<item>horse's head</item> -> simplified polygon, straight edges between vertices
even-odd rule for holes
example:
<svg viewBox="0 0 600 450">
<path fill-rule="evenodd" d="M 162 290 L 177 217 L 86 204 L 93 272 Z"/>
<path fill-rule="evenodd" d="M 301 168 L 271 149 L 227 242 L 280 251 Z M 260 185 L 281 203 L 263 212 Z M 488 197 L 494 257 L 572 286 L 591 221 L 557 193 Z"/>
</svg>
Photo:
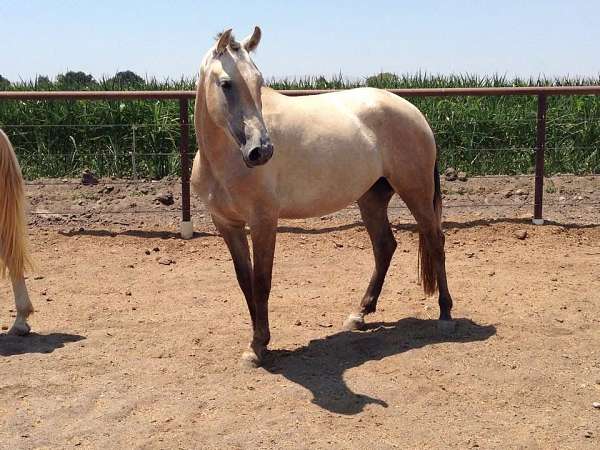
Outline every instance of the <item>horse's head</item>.
<svg viewBox="0 0 600 450">
<path fill-rule="evenodd" d="M 216 125 L 222 128 L 240 150 L 245 163 L 249 168 L 265 164 L 273 156 L 273 146 L 262 116 L 261 88 L 264 83 L 260 72 L 249 55 L 259 44 L 261 37 L 261 30 L 256 26 L 253 34 L 240 42 L 235 41 L 230 29 L 218 35 L 216 44 L 209 50 L 203 61 L 200 80 L 199 93 L 205 97 L 208 113 Z"/>
</svg>

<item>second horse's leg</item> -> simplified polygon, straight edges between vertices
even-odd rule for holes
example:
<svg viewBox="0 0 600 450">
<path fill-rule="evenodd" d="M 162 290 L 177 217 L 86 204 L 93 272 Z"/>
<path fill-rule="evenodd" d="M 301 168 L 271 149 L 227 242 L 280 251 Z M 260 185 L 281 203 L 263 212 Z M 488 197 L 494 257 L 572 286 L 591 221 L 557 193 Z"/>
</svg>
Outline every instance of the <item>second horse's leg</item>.
<svg viewBox="0 0 600 450">
<path fill-rule="evenodd" d="M 23 276 L 13 280 L 12 283 L 15 300 L 17 315 L 15 322 L 8 334 L 18 335 L 21 336 L 29 334 L 30 330 L 30 326 L 27 322 L 27 317 L 32 314 L 34 310 L 30 300 L 24 278 Z"/>
</svg>

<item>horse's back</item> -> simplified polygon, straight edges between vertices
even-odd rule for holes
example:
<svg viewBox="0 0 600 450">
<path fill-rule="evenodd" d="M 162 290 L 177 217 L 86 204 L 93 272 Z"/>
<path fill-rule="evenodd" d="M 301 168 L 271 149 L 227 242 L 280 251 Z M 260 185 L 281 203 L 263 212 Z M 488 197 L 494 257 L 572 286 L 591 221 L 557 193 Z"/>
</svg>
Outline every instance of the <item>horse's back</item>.
<svg viewBox="0 0 600 450">
<path fill-rule="evenodd" d="M 380 178 L 401 164 L 410 165 L 411 154 L 421 154 L 422 150 L 405 144 L 419 141 L 415 137 L 431 134 L 426 122 L 414 106 L 402 99 L 385 91 L 371 88 L 360 88 L 351 90 L 298 98 L 287 98 L 268 89 L 263 93 L 263 115 L 275 147 L 275 153 L 271 163 L 278 175 L 277 186 L 280 197 L 283 217 L 302 217 L 320 215 L 340 209 L 357 200 Z"/>
<path fill-rule="evenodd" d="M 372 88 L 360 88 L 351 90 L 332 93 L 327 95 L 338 96 L 356 116 L 361 125 L 374 137 L 375 145 L 382 164 L 382 176 L 389 178 L 401 179 L 401 183 L 408 182 L 424 173 L 429 177 L 433 172 L 437 151 L 433 133 L 425 117 L 418 108 L 403 98 L 384 90 Z"/>
</svg>

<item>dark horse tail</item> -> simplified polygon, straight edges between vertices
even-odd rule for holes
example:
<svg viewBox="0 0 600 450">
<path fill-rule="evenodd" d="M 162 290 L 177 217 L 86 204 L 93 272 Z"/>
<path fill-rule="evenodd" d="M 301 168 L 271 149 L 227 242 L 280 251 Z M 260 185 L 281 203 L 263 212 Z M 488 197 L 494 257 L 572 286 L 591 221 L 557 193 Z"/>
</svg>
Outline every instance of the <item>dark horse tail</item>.
<svg viewBox="0 0 600 450">
<path fill-rule="evenodd" d="M 419 237 L 419 262 L 420 270 L 419 277 L 426 295 L 432 295 L 438 290 L 437 275 L 435 268 L 435 261 L 437 257 L 433 242 L 429 242 L 422 230 L 420 230 Z M 436 223 L 430 224 L 436 232 L 441 234 L 441 239 L 443 239 L 443 234 L 441 230 L 442 204 L 440 175 L 438 165 L 438 160 L 436 159 L 434 167 L 434 189 L 433 206 Z"/>
<path fill-rule="evenodd" d="M 442 206 L 441 185 L 438 161 L 436 158 L 434 169 L 434 193 L 433 206 L 441 226 Z"/>
</svg>

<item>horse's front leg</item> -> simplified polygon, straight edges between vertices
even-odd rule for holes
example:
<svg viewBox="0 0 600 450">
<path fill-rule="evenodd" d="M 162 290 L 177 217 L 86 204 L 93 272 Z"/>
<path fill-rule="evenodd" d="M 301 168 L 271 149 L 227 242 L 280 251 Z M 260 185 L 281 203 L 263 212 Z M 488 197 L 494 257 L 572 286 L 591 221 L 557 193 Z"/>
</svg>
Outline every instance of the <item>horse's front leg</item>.
<svg viewBox="0 0 600 450">
<path fill-rule="evenodd" d="M 23 336 L 29 334 L 30 330 L 30 327 L 27 322 L 28 316 L 34 312 L 34 310 L 29 297 L 24 277 L 22 276 L 12 280 L 13 289 L 17 314 L 15 322 L 9 332 L 9 334 Z"/>
<path fill-rule="evenodd" d="M 234 268 L 239 285 L 243 293 L 250 313 L 253 329 L 255 326 L 255 311 L 254 302 L 252 296 L 252 264 L 250 258 L 249 248 L 245 230 L 243 225 L 237 226 L 233 226 L 221 223 L 213 217 L 213 222 L 225 241 L 230 252 L 234 266 Z"/>
<path fill-rule="evenodd" d="M 255 320 L 252 339 L 249 350 L 244 353 L 242 359 L 245 364 L 254 367 L 260 366 L 266 353 L 270 337 L 268 314 L 268 301 L 271 287 L 272 271 L 276 238 L 277 218 L 267 217 L 262 217 L 250 223 L 250 229 L 252 241 L 253 261 L 252 295 L 255 309 Z"/>
</svg>

